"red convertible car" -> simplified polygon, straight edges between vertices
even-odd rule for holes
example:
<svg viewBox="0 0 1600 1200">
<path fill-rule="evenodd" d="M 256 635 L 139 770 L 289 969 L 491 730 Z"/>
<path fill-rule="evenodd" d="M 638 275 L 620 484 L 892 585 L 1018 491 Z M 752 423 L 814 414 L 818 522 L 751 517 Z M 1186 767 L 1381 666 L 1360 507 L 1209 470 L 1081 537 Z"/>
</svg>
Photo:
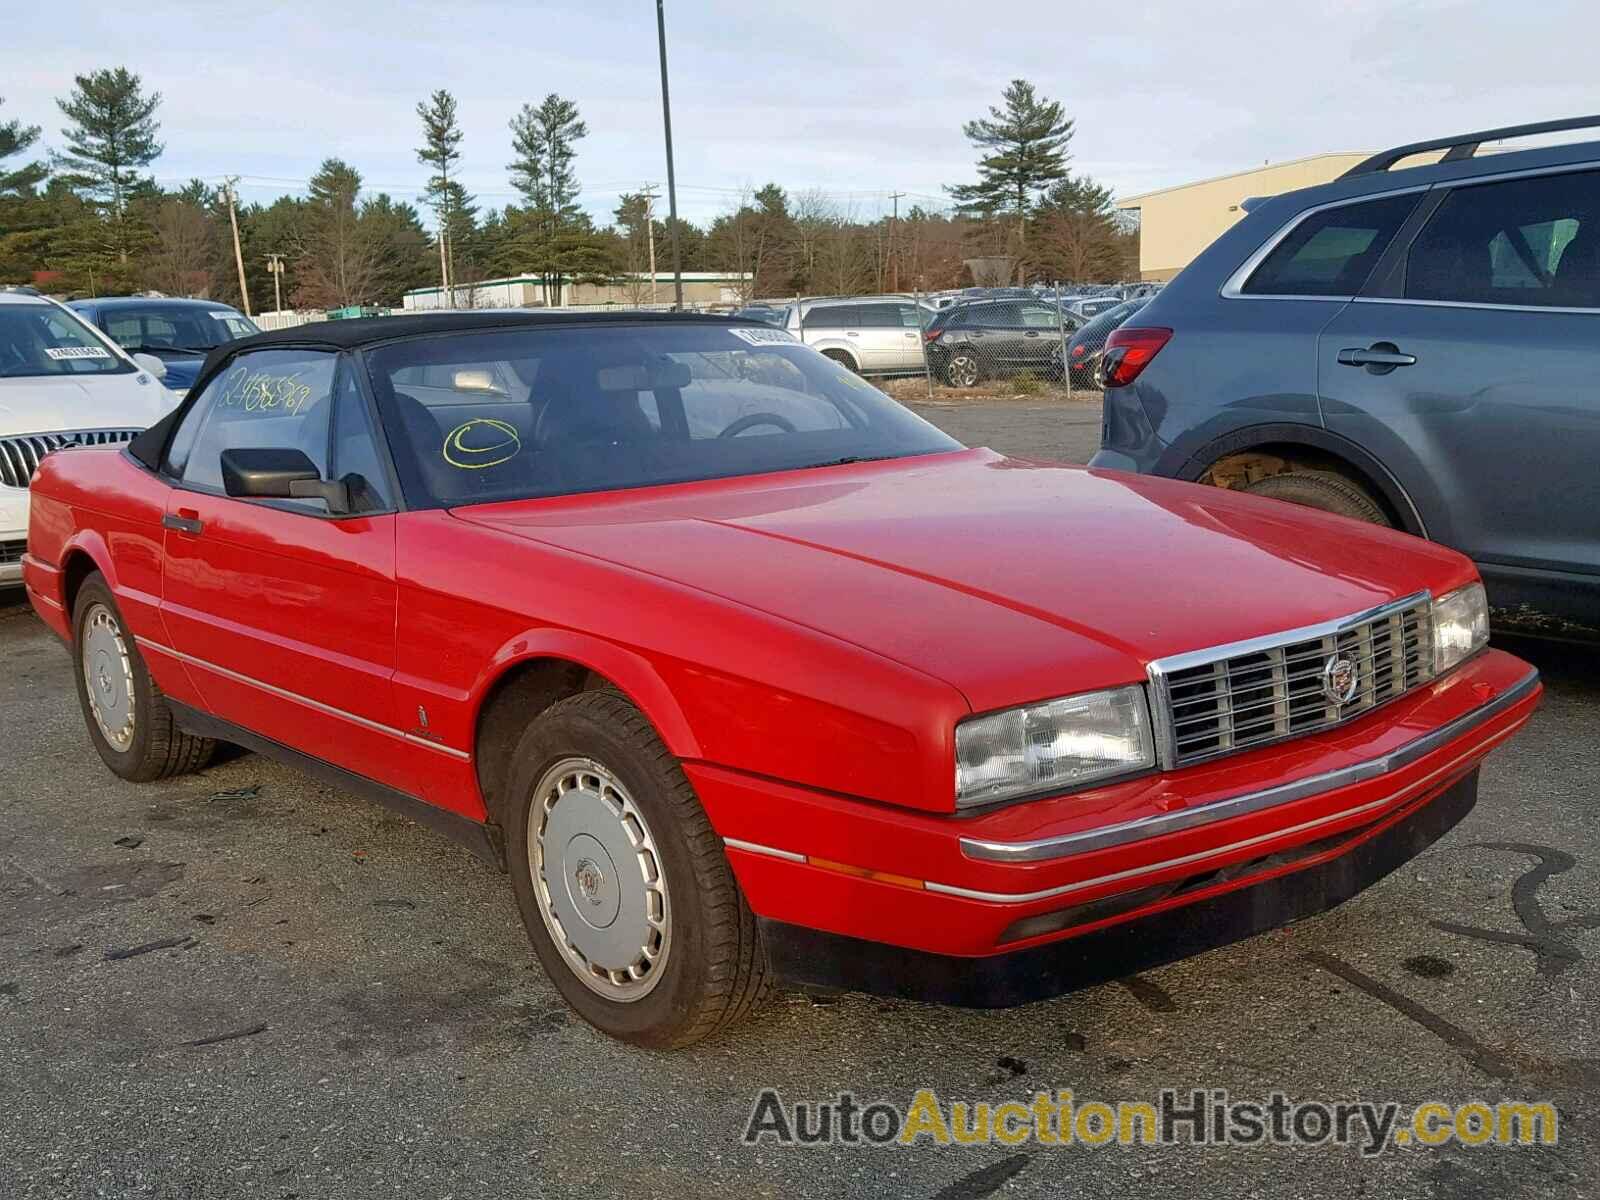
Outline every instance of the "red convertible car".
<svg viewBox="0 0 1600 1200">
<path fill-rule="evenodd" d="M 785 332 L 747 321 L 689 316 L 478 313 L 344 321 L 249 337 L 215 350 L 185 403 L 125 448 L 73 449 L 47 457 L 35 475 L 25 581 L 34 607 L 71 648 L 91 743 L 122 778 L 151 781 L 203 766 L 217 739 L 278 756 L 459 838 L 508 871 L 535 950 L 570 1005 L 602 1031 L 643 1045 L 685 1045 L 738 1019 L 777 978 L 983 1007 L 1021 1003 L 1128 973 L 1331 908 L 1418 853 L 1471 810 L 1481 760 L 1530 718 L 1541 686 L 1527 664 L 1489 647 L 1483 591 L 1468 559 L 1412 537 L 1254 496 L 967 450 Z"/>
</svg>

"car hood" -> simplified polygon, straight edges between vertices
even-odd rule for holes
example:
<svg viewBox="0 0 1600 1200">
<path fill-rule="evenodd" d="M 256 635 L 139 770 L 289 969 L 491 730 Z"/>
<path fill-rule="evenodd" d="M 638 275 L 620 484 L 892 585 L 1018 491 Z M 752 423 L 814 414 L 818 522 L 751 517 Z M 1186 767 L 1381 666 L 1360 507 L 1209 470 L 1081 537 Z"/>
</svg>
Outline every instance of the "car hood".
<svg viewBox="0 0 1600 1200">
<path fill-rule="evenodd" d="M 176 397 L 142 372 L 101 376 L 0 378 L 0 436 L 107 428 L 143 429 L 161 418 L 176 402 Z"/>
<path fill-rule="evenodd" d="M 1472 566 L 1460 555 L 1403 534 L 1257 497 L 1148 477 L 1007 458 L 986 449 L 712 482 L 456 509 L 458 518 L 691 586 L 855 644 L 951 683 L 979 710 L 1141 680 L 1151 659 L 1284 631 L 1359 612 L 1425 589 L 1438 594 L 1473 578 Z"/>
</svg>

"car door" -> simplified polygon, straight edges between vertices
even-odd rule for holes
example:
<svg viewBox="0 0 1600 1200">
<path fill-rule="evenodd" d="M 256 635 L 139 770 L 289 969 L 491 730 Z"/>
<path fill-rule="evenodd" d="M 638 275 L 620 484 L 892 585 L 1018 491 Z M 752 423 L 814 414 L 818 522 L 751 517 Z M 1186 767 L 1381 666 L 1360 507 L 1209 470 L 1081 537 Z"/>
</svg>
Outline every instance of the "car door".
<svg viewBox="0 0 1600 1200">
<path fill-rule="evenodd" d="M 1018 345 L 1018 367 L 1042 375 L 1057 371 L 1062 346 L 1064 322 L 1060 320 L 1054 308 L 1047 304 L 1029 302 L 1020 305 L 1021 335 Z"/>
<path fill-rule="evenodd" d="M 351 363 L 320 350 L 277 348 L 242 354 L 210 382 L 175 432 L 161 469 L 173 481 L 165 523 L 162 614 L 174 646 L 212 714 L 312 756 L 406 791 L 414 757 L 393 707 L 391 684 L 395 661 L 395 492 L 374 434 L 370 410 Z M 265 447 L 301 449 L 330 481 L 342 478 L 350 488 L 352 513 L 332 513 L 322 499 L 246 500 L 225 495 L 219 457 L 224 450 Z"/>
<path fill-rule="evenodd" d="M 1014 372 L 1021 358 L 1021 343 L 1024 332 L 1019 303 L 1005 301 L 974 306 L 968 321 L 973 350 L 977 352 L 985 373 L 1006 374 Z"/>
<path fill-rule="evenodd" d="M 1495 580 L 1563 593 L 1562 578 L 1600 588 L 1600 406 L 1600 172 L 1592 168 L 1458 185 L 1431 195 L 1417 233 L 1388 254 L 1366 289 L 1326 327 L 1319 340 L 1319 389 L 1327 427 L 1377 454 L 1410 493 L 1431 537 L 1464 551 L 1480 563 L 1495 593 Z M 1503 588 L 1497 605 L 1525 600 Z"/>
<path fill-rule="evenodd" d="M 898 302 L 881 301 L 856 305 L 862 368 L 866 372 L 879 373 L 904 369 L 919 334 L 903 325 Z"/>
<path fill-rule="evenodd" d="M 904 371 L 921 371 L 924 365 L 923 342 L 923 330 L 934 315 L 931 311 L 915 303 L 900 303 L 893 306 L 897 318 L 898 338 L 891 354 L 890 369 Z"/>
</svg>

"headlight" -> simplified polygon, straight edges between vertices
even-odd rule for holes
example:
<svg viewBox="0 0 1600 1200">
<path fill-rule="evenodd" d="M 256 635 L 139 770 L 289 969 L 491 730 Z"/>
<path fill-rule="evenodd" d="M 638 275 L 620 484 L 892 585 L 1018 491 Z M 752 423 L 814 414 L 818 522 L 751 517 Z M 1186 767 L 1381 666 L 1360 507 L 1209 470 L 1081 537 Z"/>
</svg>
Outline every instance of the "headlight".
<svg viewBox="0 0 1600 1200">
<path fill-rule="evenodd" d="M 1475 583 L 1459 589 L 1433 601 L 1431 615 L 1433 642 L 1434 674 L 1438 675 L 1452 668 L 1487 644 L 1489 633 L 1488 607 L 1482 583 Z"/>
<path fill-rule="evenodd" d="M 1148 708 L 1142 686 L 1131 686 L 1078 695 L 964 720 L 956 728 L 956 806 L 967 807 L 1052 789 L 1065 789 L 1155 766 L 1155 755 Z"/>
</svg>

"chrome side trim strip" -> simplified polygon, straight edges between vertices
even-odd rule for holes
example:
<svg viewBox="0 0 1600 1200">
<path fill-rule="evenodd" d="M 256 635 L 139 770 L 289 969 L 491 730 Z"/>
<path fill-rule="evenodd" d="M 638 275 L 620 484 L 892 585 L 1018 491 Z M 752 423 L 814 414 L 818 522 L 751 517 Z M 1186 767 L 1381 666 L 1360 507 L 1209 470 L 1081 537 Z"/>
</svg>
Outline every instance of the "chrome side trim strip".
<svg viewBox="0 0 1600 1200">
<path fill-rule="evenodd" d="M 964 898 L 996 903 L 1017 904 L 1047 899 L 1162 872 L 1169 869 L 1223 856 L 1283 837 L 1313 830 L 1323 826 L 1384 808 L 1407 794 L 1426 787 L 1429 783 L 1457 768 L 1463 763 L 1503 742 L 1522 725 L 1520 724 L 1497 735 L 1490 741 L 1440 767 L 1421 779 L 1377 800 L 1295 825 L 1274 830 L 1229 844 L 1094 878 L 1027 893 L 995 893 L 957 887 L 928 881 L 924 886 L 929 891 Z"/>
<path fill-rule="evenodd" d="M 423 747 L 462 761 L 470 761 L 471 756 L 465 752 L 331 706 L 177 650 L 171 647 L 136 636 L 135 641 L 141 649 L 154 650 L 186 663 L 214 673 L 324 714 L 417 746 Z"/>
<path fill-rule="evenodd" d="M 803 863 L 807 861 L 806 856 L 790 851 L 775 848 L 734 838 L 723 838 L 725 845 L 732 848 L 793 862 Z"/>
<path fill-rule="evenodd" d="M 960 839 L 962 852 L 973 859 L 1011 863 L 1035 862 L 1067 857 L 1229 819 L 1373 779 L 1406 766 L 1516 704 L 1539 684 L 1539 672 L 1535 670 L 1492 700 L 1382 756 L 1346 767 L 1188 809 L 1158 814 L 1082 832 L 1025 842 L 1001 842 L 970 838 Z"/>
</svg>

